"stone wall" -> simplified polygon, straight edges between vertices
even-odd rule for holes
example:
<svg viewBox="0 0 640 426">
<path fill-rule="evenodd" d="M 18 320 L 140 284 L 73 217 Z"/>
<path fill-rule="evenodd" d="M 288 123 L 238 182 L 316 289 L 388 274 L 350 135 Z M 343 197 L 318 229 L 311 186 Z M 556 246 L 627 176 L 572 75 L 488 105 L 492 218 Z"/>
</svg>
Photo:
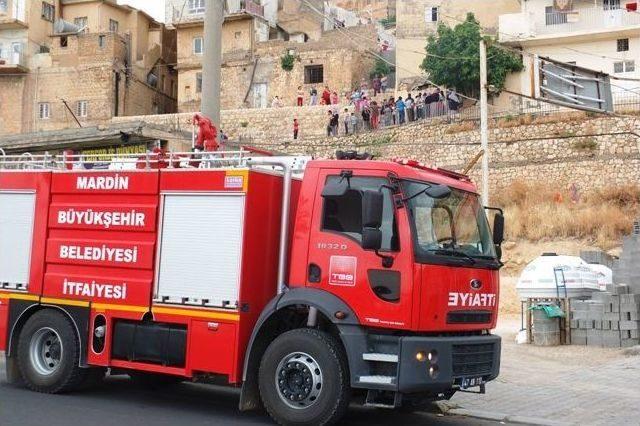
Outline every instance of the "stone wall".
<svg viewBox="0 0 640 426">
<path fill-rule="evenodd" d="M 542 117 L 528 125 L 505 127 L 505 123 L 495 123 L 490 130 L 490 185 L 496 191 L 516 180 L 525 180 L 543 185 L 553 184 L 562 187 L 575 183 L 583 191 L 614 185 L 636 184 L 640 183 L 640 118 L 593 118 L 585 116 L 558 117 Z M 327 138 L 323 135 L 327 120 L 325 107 L 304 107 L 257 110 L 240 110 L 222 111 L 222 127 L 233 140 L 249 145 L 274 151 L 290 153 L 304 153 L 318 157 L 332 157 L 337 149 L 353 149 L 370 152 L 383 159 L 411 158 L 440 167 L 460 171 L 480 152 L 480 136 L 477 128 L 465 131 L 459 130 L 474 126 L 471 122 L 449 124 L 420 122 L 340 138 Z M 178 130 L 192 130 L 188 122 L 190 114 L 146 117 L 147 121 L 171 125 Z M 292 140 L 292 126 L 290 119 L 294 116 L 299 117 L 301 124 L 301 138 L 297 141 Z M 480 182 L 478 163 L 471 172 L 474 181 Z"/>
<path fill-rule="evenodd" d="M 275 40 L 260 42 L 248 47 L 240 44 L 234 49 L 232 44 L 224 51 L 222 71 L 221 103 L 223 109 L 232 109 L 246 106 L 256 108 L 270 105 L 276 95 L 287 106 L 296 105 L 298 87 L 302 86 L 305 93 L 305 104 L 309 103 L 309 92 L 313 86 L 320 91 L 326 85 L 341 94 L 351 90 L 360 85 L 362 78 L 367 79 L 374 67 L 375 57 L 367 51 L 377 48 L 377 33 L 373 25 L 350 28 L 348 35 L 342 31 L 335 30 L 324 32 L 320 40 L 301 43 L 291 41 Z M 197 84 L 198 77 L 202 75 L 202 55 L 192 55 L 192 39 L 202 33 L 203 26 L 180 29 L 178 37 L 179 67 L 178 100 L 180 112 L 194 112 L 199 110 L 203 94 Z M 323 66 L 323 82 L 305 85 L 305 69 L 309 66 Z M 286 52 L 291 52 L 295 58 L 293 69 L 289 71 L 282 70 L 281 59 Z M 225 23 L 223 39 L 234 37 L 234 32 L 242 34 L 241 27 L 234 27 Z M 241 21 L 249 24 L 253 21 Z"/>
</svg>

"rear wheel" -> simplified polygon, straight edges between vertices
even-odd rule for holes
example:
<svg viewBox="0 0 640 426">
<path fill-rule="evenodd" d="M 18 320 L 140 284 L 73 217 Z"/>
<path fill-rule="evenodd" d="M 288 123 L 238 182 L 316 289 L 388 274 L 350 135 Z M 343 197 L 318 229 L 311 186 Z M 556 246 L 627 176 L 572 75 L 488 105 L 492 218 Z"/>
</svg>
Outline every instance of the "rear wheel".
<svg viewBox="0 0 640 426">
<path fill-rule="evenodd" d="M 18 349 L 18 362 L 21 375 L 27 387 L 37 392 L 50 393 L 57 393 L 66 392 L 74 389 L 82 383 L 86 377 L 88 370 L 79 368 L 80 351 L 79 341 L 71 321 L 62 313 L 52 310 L 44 310 L 36 313 L 28 319 L 19 336 Z"/>
<path fill-rule="evenodd" d="M 264 354 L 259 371 L 259 385 L 261 398 L 266 409 L 275 421 L 283 425 L 327 425 L 335 423 L 344 415 L 350 400 L 349 374 L 347 364 L 341 347 L 334 337 L 321 331 L 310 329 L 298 329 L 284 333 L 272 342 Z"/>
</svg>

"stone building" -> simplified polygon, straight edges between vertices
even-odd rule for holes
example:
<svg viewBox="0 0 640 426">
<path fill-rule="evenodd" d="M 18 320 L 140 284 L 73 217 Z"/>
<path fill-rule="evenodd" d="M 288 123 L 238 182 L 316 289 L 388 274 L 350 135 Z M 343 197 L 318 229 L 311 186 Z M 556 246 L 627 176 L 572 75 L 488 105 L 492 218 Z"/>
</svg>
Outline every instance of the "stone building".
<svg viewBox="0 0 640 426">
<path fill-rule="evenodd" d="M 396 0 L 334 0 L 329 3 L 333 3 L 336 6 L 341 8 L 359 13 L 361 16 L 369 18 L 375 21 L 379 21 L 385 19 L 390 19 L 396 16 Z M 403 0 L 399 0 L 400 4 Z"/>
<path fill-rule="evenodd" d="M 172 65 L 176 63 L 175 34 L 143 12 L 131 7 L 119 5 L 113 0 L 49 0 L 42 2 L 22 0 L 6 0 L 12 5 L 7 8 L 12 19 L 0 19 L 0 57 L 9 59 L 0 60 L 0 134 L 11 134 L 53 130 L 105 123 L 115 116 L 169 113 L 176 111 L 177 75 Z M 11 43 L 11 50 L 5 54 L 8 37 L 24 41 Z M 0 12 L 4 2 L 0 0 Z"/>
<path fill-rule="evenodd" d="M 532 87 L 533 63 L 533 54 L 609 74 L 620 79 L 612 83 L 613 101 L 618 105 L 631 107 L 638 102 L 637 81 L 640 77 L 640 13 L 625 10 L 625 2 L 611 0 L 574 0 L 563 2 L 555 2 L 551 0 L 531 0 L 522 3 L 520 10 L 500 16 L 500 42 L 519 49 L 526 53 L 523 56 L 524 70 L 516 77 L 510 79 L 508 88 L 529 96 L 535 95 Z M 528 108 L 536 105 L 535 101 L 511 97 L 510 105 L 515 108 L 520 107 Z"/>
<path fill-rule="evenodd" d="M 497 34 L 499 15 L 513 13 L 520 11 L 520 0 L 475 0 L 471 1 L 459 0 L 403 0 L 397 2 L 396 20 L 397 50 L 397 81 L 399 85 L 408 80 L 425 74 L 420 68 L 420 66 L 425 56 L 423 52 L 429 36 L 435 33 L 439 24 L 443 23 L 449 26 L 454 26 L 464 21 L 468 13 L 473 13 L 487 34 Z"/>
<path fill-rule="evenodd" d="M 323 17 L 298 0 L 284 0 L 280 2 L 269 2 L 262 6 L 250 0 L 237 3 L 231 1 L 227 2 L 222 32 L 223 61 L 221 105 L 223 109 L 251 108 L 263 108 L 269 106 L 276 95 L 287 105 L 293 105 L 299 85 L 308 93 L 312 87 L 319 89 L 326 85 L 339 92 L 353 89 L 363 78 L 367 78 L 373 66 L 373 58 L 367 52 L 377 46 L 375 27 L 364 26 L 343 30 L 323 31 Z M 204 20 L 204 3 L 197 0 L 167 0 L 166 18 L 172 27 L 177 29 L 178 108 L 180 112 L 194 112 L 199 110 L 202 96 L 202 71 Z M 282 68 L 281 58 L 287 54 L 294 58 L 293 69 L 287 72 Z"/>
</svg>

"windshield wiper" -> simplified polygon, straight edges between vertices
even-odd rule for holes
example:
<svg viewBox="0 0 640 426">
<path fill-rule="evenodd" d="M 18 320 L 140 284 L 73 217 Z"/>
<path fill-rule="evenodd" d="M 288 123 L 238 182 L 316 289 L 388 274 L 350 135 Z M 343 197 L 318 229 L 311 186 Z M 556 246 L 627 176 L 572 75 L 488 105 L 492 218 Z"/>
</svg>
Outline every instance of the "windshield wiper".
<svg viewBox="0 0 640 426">
<path fill-rule="evenodd" d="M 457 250 L 451 250 L 440 249 L 436 250 L 433 250 L 433 253 L 437 255 L 452 256 L 456 257 L 463 258 L 469 262 L 471 264 L 475 264 L 476 260 L 474 258 L 467 254 L 461 251 Z"/>
</svg>

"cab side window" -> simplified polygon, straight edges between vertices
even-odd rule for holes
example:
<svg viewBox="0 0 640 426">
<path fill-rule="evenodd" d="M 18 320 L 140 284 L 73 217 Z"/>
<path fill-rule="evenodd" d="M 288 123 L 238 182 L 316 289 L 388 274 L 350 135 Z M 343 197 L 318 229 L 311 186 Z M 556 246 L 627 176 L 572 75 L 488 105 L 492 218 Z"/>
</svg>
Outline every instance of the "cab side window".
<svg viewBox="0 0 640 426">
<path fill-rule="evenodd" d="M 362 240 L 362 191 L 367 190 L 377 191 L 382 185 L 389 184 L 388 180 L 383 178 L 351 177 L 350 182 L 350 188 L 344 196 L 338 197 L 325 198 L 323 207 L 322 230 L 328 232 L 339 233 L 356 241 L 360 244 Z M 392 192 L 387 188 L 383 188 L 384 200 L 382 228 L 382 251 L 399 251 L 399 243 Z M 338 176 L 328 176 L 326 185 L 338 183 L 342 178 Z"/>
</svg>

